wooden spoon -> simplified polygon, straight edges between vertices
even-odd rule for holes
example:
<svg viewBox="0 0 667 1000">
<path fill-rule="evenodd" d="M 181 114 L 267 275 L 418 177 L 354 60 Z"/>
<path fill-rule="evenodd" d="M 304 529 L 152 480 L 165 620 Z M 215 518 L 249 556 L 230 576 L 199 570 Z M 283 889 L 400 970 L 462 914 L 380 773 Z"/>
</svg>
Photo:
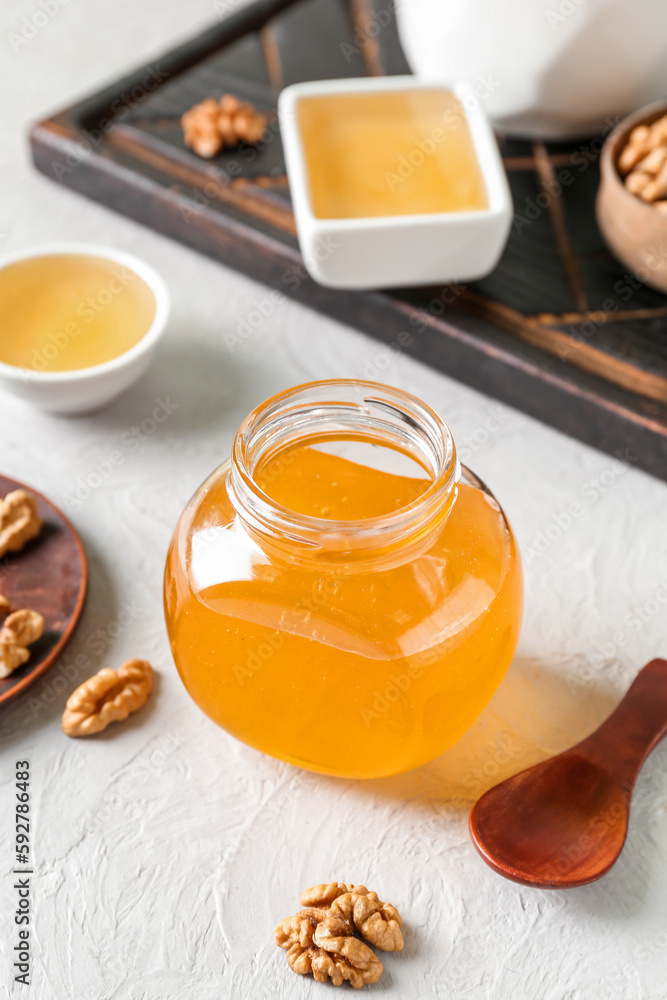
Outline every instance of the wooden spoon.
<svg viewBox="0 0 667 1000">
<path fill-rule="evenodd" d="M 667 733 L 667 659 L 654 659 L 642 669 L 615 711 L 592 735 L 563 753 L 523 771 L 487 791 L 472 808 L 469 825 L 473 843 L 486 863 L 501 875 L 521 884 L 546 888 L 567 888 L 587 884 L 605 875 L 619 857 L 627 835 L 630 802 L 635 780 L 647 756 Z"/>
</svg>

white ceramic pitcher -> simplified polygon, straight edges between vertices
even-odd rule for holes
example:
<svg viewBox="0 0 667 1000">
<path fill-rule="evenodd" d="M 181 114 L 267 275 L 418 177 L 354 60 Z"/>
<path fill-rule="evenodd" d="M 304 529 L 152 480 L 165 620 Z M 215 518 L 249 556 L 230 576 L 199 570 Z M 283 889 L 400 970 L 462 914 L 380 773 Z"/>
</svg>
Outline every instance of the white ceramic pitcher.
<svg viewBox="0 0 667 1000">
<path fill-rule="evenodd" d="M 398 26 L 403 48 L 415 74 L 450 83 L 465 78 L 478 92 L 484 107 L 498 129 L 510 135 L 558 139 L 608 132 L 619 118 L 648 102 L 667 95 L 667 0 L 396 0 Z"/>
</svg>

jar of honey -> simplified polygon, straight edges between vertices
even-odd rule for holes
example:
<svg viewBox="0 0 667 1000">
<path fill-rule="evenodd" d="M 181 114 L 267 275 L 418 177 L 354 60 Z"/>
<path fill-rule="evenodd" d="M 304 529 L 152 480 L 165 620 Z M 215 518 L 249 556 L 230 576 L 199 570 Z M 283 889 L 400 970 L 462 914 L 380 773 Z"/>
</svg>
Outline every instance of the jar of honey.
<svg viewBox="0 0 667 1000">
<path fill-rule="evenodd" d="M 460 465 L 451 432 L 433 409 L 406 392 L 370 382 L 338 380 L 301 385 L 274 396 L 249 414 L 236 435 L 231 458 L 206 480 L 183 511 L 169 550 L 165 576 L 165 610 L 173 657 L 187 690 L 203 711 L 235 737 L 266 753 L 314 771 L 355 778 L 386 776 L 419 766 L 445 751 L 471 726 L 503 678 L 517 645 L 522 612 L 522 572 L 515 540 L 503 510 L 481 480 Z"/>
</svg>

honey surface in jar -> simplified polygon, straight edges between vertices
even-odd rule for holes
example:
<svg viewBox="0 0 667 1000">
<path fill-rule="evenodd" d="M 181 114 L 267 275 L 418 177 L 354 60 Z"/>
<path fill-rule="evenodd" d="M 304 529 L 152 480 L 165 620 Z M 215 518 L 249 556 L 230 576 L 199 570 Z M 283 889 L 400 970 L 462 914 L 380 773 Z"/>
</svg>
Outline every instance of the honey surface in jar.
<svg viewBox="0 0 667 1000">
<path fill-rule="evenodd" d="M 299 101 L 297 113 L 304 151 L 313 213 L 318 218 L 338 219 L 470 211 L 488 209 L 488 195 L 463 108 L 453 93 L 440 89 L 407 89 L 386 92 L 338 94 L 304 97 Z"/>
<path fill-rule="evenodd" d="M 168 557 L 165 581 L 166 614 L 173 654 L 186 688 L 202 709 L 233 735 L 260 750 L 312 770 L 351 777 L 374 777 L 400 772 L 426 762 L 443 752 L 470 726 L 489 699 L 509 665 L 518 637 L 522 605 L 521 571 L 513 538 L 499 506 L 483 491 L 462 481 L 447 520 L 411 550 L 409 543 L 374 560 L 349 558 L 343 565 L 319 556 L 299 557 L 267 551 L 240 520 L 227 496 L 225 466 L 205 483 L 183 516 Z M 385 516 L 415 501 L 431 483 L 422 469 L 407 455 L 399 472 L 364 459 L 385 450 L 367 444 L 354 461 L 337 453 L 334 446 L 298 443 L 255 471 L 256 482 L 272 500 L 304 515 L 340 521 Z"/>
<path fill-rule="evenodd" d="M 0 270 L 0 361 L 23 368 L 47 372 L 79 369 L 107 362 L 132 348 L 148 331 L 154 319 L 156 307 L 154 295 L 146 283 L 130 269 L 111 260 L 84 254 L 53 254 L 19 260 Z"/>
</svg>

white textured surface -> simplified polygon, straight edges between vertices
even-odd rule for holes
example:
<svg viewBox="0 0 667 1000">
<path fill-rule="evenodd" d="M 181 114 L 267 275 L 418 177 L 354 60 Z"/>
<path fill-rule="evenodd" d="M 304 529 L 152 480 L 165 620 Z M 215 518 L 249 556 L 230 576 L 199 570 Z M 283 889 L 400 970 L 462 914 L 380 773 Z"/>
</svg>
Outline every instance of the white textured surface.
<svg viewBox="0 0 667 1000">
<path fill-rule="evenodd" d="M 368 364 L 384 365 L 384 347 L 286 300 L 277 305 L 253 337 L 231 351 L 224 338 L 260 303 L 271 303 L 268 290 L 36 176 L 27 163 L 25 122 L 84 93 L 214 16 L 205 0 L 108 4 L 71 0 L 15 55 L 5 36 L 39 8 L 29 0 L 3 5 L 2 74 L 16 83 L 2 165 L 4 251 L 64 237 L 108 242 L 143 256 L 163 273 L 174 295 L 174 316 L 155 366 L 125 397 L 99 415 L 73 420 L 44 416 L 2 397 L 1 471 L 37 486 L 71 513 L 88 549 L 92 574 L 89 600 L 80 628 L 61 664 L 1 715 L 0 814 L 0 983 L 7 995 L 20 995 L 9 973 L 14 932 L 10 803 L 14 760 L 27 757 L 32 761 L 35 837 L 33 998 L 39 1000 L 168 998 L 213 1000 L 323 997 L 327 988 L 293 976 L 271 939 L 275 921 L 295 910 L 299 889 L 328 877 L 363 881 L 398 905 L 407 920 L 406 952 L 387 958 L 385 977 L 369 992 L 409 999 L 425 997 L 530 1000 L 659 1000 L 667 995 L 667 745 L 654 752 L 639 782 L 626 851 L 612 873 L 596 885 L 567 892 L 539 892 L 509 884 L 484 867 L 467 839 L 467 801 L 502 776 L 569 744 L 592 729 L 607 714 L 640 665 L 667 649 L 664 609 L 650 603 L 667 575 L 666 486 L 566 438 L 408 359 L 393 359 L 381 377 L 426 398 L 446 416 L 470 464 L 494 489 L 513 521 L 524 552 L 573 500 L 582 503 L 582 515 L 538 556 L 526 558 L 526 617 L 519 655 L 495 700 L 471 733 L 438 762 L 401 777 L 366 783 L 321 778 L 273 761 L 237 743 L 202 716 L 185 694 L 171 662 L 162 619 L 161 578 L 164 554 L 177 513 L 203 477 L 227 455 L 233 432 L 248 410 L 271 392 L 308 378 L 362 374 Z M 60 733 L 59 717 L 73 682 L 61 672 L 81 652 L 88 662 L 75 680 L 130 656 L 148 656 L 160 671 L 156 695 L 145 712 L 93 741 L 69 741 Z M 78 506 L 67 497 L 114 450 L 123 456 L 108 479 Z M 136 446 L 130 428 L 151 415 L 157 398 L 174 404 L 173 414 Z M 636 604 L 645 607 L 639 629 L 624 620 Z M 499 429 L 488 434 L 484 422 L 500 411 Z M 594 479 L 602 476 L 608 485 L 595 495 Z"/>
</svg>

